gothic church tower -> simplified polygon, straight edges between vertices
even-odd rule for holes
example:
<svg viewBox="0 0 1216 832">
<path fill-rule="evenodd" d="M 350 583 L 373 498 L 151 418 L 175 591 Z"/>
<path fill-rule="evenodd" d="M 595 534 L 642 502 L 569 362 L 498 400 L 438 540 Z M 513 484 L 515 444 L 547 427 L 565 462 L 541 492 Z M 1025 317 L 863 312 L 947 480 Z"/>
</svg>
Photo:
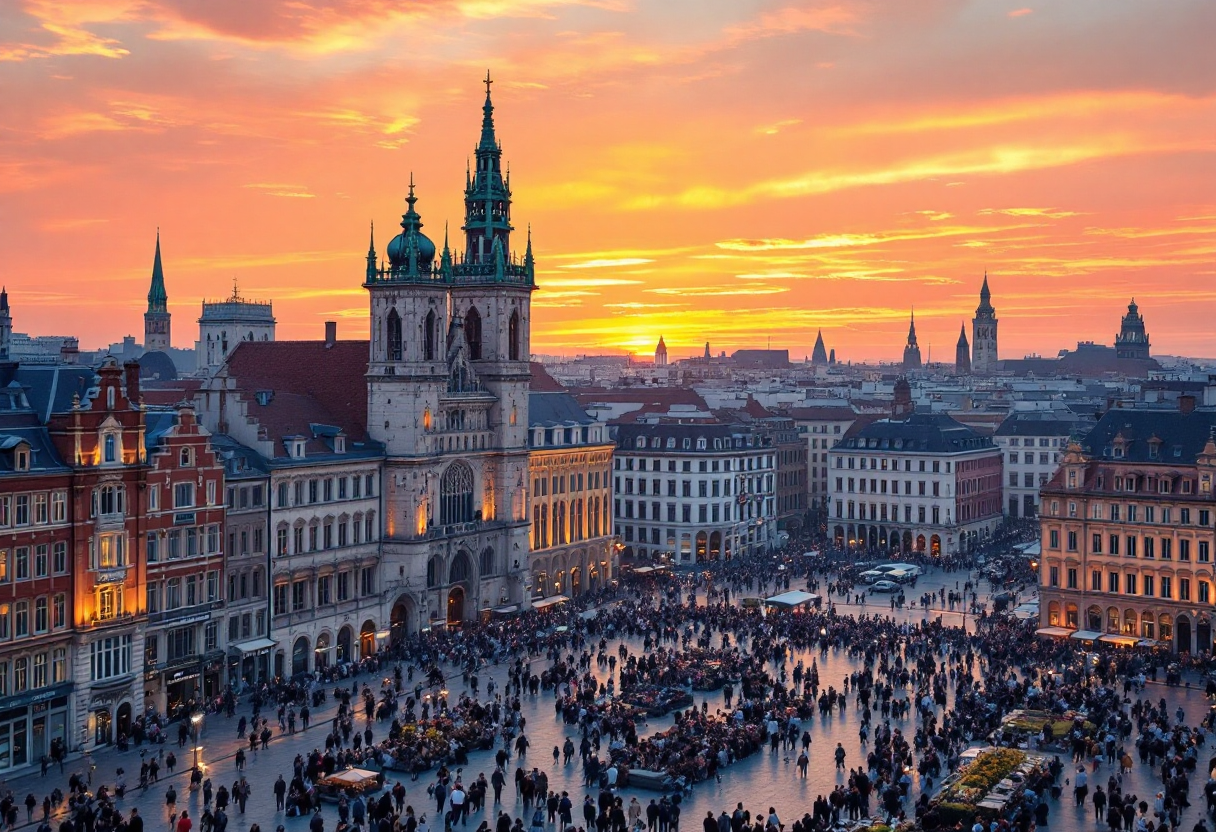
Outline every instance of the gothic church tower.
<svg viewBox="0 0 1216 832">
<path fill-rule="evenodd" d="M 972 352 L 971 369 L 974 375 L 989 376 L 996 374 L 998 357 L 998 345 L 997 336 L 998 322 L 991 301 L 991 297 L 986 271 L 980 294 L 980 302 L 973 320 Z"/>
<path fill-rule="evenodd" d="M 144 352 L 165 351 L 171 346 L 171 316 L 167 308 L 167 295 L 164 280 L 159 233 L 158 229 L 150 288 L 147 296 L 148 306 L 144 316 Z"/>
</svg>

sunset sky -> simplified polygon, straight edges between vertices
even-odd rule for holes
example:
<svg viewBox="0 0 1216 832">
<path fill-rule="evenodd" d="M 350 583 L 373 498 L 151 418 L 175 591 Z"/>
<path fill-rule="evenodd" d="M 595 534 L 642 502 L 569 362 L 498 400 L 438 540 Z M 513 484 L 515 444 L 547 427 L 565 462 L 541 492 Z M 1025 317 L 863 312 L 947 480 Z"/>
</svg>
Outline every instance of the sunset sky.
<svg viewBox="0 0 1216 832">
<path fill-rule="evenodd" d="M 492 72 L 498 134 L 511 169 L 518 248 L 531 222 L 541 288 L 534 296 L 533 351 L 542 353 L 649 352 L 661 333 L 673 355 L 771 345 L 808 355 L 818 328 L 842 360 L 896 360 L 914 307 L 922 349 L 947 362 L 987 269 L 1000 322 L 1001 356 L 1049 355 L 1082 339 L 1110 343 L 1131 295 L 1139 302 L 1156 352 L 1211 356 L 1216 300 L 1216 4 L 1209 0 L 1116 0 L 809 2 L 770 0 L 11 0 L 0 5 L 0 279 L 7 286 L 18 332 L 78 335 L 89 349 L 141 331 L 156 228 L 161 230 L 175 346 L 192 347 L 201 298 L 226 297 L 236 279 L 244 296 L 273 299 L 281 339 L 322 337 L 322 321 L 336 317 L 345 338 L 366 335 L 367 307 L 362 281 L 369 221 L 376 221 L 379 250 L 396 231 L 412 170 L 426 232 L 441 244 L 445 220 L 459 228 L 466 159 L 478 139 L 486 69 Z"/>
</svg>

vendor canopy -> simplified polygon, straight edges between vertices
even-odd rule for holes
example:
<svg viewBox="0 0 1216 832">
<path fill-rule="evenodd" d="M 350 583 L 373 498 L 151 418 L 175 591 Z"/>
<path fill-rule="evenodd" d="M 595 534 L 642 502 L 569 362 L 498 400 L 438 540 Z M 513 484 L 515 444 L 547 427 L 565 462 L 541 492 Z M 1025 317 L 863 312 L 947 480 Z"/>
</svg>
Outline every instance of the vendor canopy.
<svg viewBox="0 0 1216 832">
<path fill-rule="evenodd" d="M 815 594 L 799 590 L 794 590 L 764 599 L 764 605 L 787 609 L 791 609 L 801 606 L 814 604 L 820 600 L 820 596 Z"/>
</svg>

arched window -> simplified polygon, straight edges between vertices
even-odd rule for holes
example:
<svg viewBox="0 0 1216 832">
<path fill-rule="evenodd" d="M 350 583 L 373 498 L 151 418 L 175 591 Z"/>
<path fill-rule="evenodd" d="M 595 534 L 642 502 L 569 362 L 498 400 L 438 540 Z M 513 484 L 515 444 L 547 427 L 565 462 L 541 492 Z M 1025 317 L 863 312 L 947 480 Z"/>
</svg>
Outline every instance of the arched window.
<svg viewBox="0 0 1216 832">
<path fill-rule="evenodd" d="M 425 360 L 435 360 L 436 356 L 436 317 L 434 311 L 430 310 L 427 314 L 424 323 L 424 332 L 423 336 L 424 356 Z"/>
<path fill-rule="evenodd" d="M 568 542 L 567 534 L 566 517 L 567 507 L 565 501 L 559 501 L 554 504 L 554 515 L 553 519 L 554 531 L 554 541 L 555 545 L 562 545 Z"/>
<path fill-rule="evenodd" d="M 481 553 L 479 559 L 479 571 L 482 576 L 492 575 L 496 573 L 495 562 L 495 554 L 493 548 L 487 547 Z"/>
<path fill-rule="evenodd" d="M 443 473 L 440 492 L 441 524 L 445 525 L 457 523 L 471 522 L 473 518 L 473 475 L 469 466 L 462 462 L 457 461 L 452 463 Z"/>
<path fill-rule="evenodd" d="M 103 442 L 104 449 L 103 452 L 103 461 L 107 463 L 112 463 L 117 461 L 116 438 L 113 434 L 109 434 L 104 437 Z"/>
<path fill-rule="evenodd" d="M 540 526 L 538 534 L 538 548 L 542 549 L 549 547 L 548 520 L 548 505 L 542 503 L 540 515 Z"/>
<path fill-rule="evenodd" d="M 393 361 L 402 361 L 402 332 L 401 319 L 395 308 L 389 310 L 386 323 L 387 329 L 387 336 L 388 360 Z"/>
<path fill-rule="evenodd" d="M 427 588 L 438 586 L 438 576 L 440 564 L 437 557 L 432 557 L 427 564 Z"/>
<path fill-rule="evenodd" d="M 453 560 L 449 572 L 449 583 L 457 583 L 469 580 L 471 569 L 468 553 L 461 549 Z"/>
<path fill-rule="evenodd" d="M 482 319 L 475 307 L 470 307 L 465 316 L 464 327 L 466 339 L 468 346 L 470 360 L 478 360 L 482 358 Z"/>
<path fill-rule="evenodd" d="M 180 467 L 192 467 L 194 463 L 193 449 L 189 447 L 183 447 L 180 452 Z"/>
<path fill-rule="evenodd" d="M 520 317 L 517 309 L 512 312 L 509 322 L 508 341 L 508 358 L 513 361 L 520 360 Z"/>
</svg>

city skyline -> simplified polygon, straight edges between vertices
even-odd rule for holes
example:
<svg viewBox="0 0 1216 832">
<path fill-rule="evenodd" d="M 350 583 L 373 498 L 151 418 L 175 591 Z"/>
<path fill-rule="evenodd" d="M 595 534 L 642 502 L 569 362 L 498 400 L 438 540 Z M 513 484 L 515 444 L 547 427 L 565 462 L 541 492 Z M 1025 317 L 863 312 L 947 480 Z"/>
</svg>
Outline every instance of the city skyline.
<svg viewBox="0 0 1216 832">
<path fill-rule="evenodd" d="M 461 223 L 459 166 L 477 139 L 480 82 L 488 65 L 520 215 L 532 219 L 537 265 L 533 351 L 548 354 L 652 351 L 661 334 L 675 357 L 769 345 L 809 356 L 818 329 L 842 361 L 897 361 L 914 305 L 920 343 L 951 362 L 960 322 L 970 322 L 985 269 L 1001 323 L 1001 358 L 1073 347 L 1080 339 L 1112 344 L 1128 300 L 1137 297 L 1158 354 L 1206 355 L 1216 235 L 1212 166 L 1216 62 L 1200 42 L 1216 16 L 1204 3 L 1075 3 L 1066 7 L 946 2 L 896 9 L 861 3 L 644 4 L 621 1 L 427 2 L 404 12 L 380 4 L 206 6 L 95 0 L 66 8 L 34 1 L 0 15 L 0 87 L 13 115 L 0 143 L 7 284 L 20 332 L 79 335 L 85 348 L 140 332 L 158 225 L 176 347 L 192 346 L 200 300 L 226 297 L 237 279 L 244 294 L 274 301 L 282 340 L 319 337 L 322 320 L 337 319 L 343 337 L 366 337 L 367 304 L 361 284 L 368 220 L 377 220 L 380 247 L 395 233 L 411 173 L 417 182 L 418 209 L 433 240 Z"/>
</svg>

